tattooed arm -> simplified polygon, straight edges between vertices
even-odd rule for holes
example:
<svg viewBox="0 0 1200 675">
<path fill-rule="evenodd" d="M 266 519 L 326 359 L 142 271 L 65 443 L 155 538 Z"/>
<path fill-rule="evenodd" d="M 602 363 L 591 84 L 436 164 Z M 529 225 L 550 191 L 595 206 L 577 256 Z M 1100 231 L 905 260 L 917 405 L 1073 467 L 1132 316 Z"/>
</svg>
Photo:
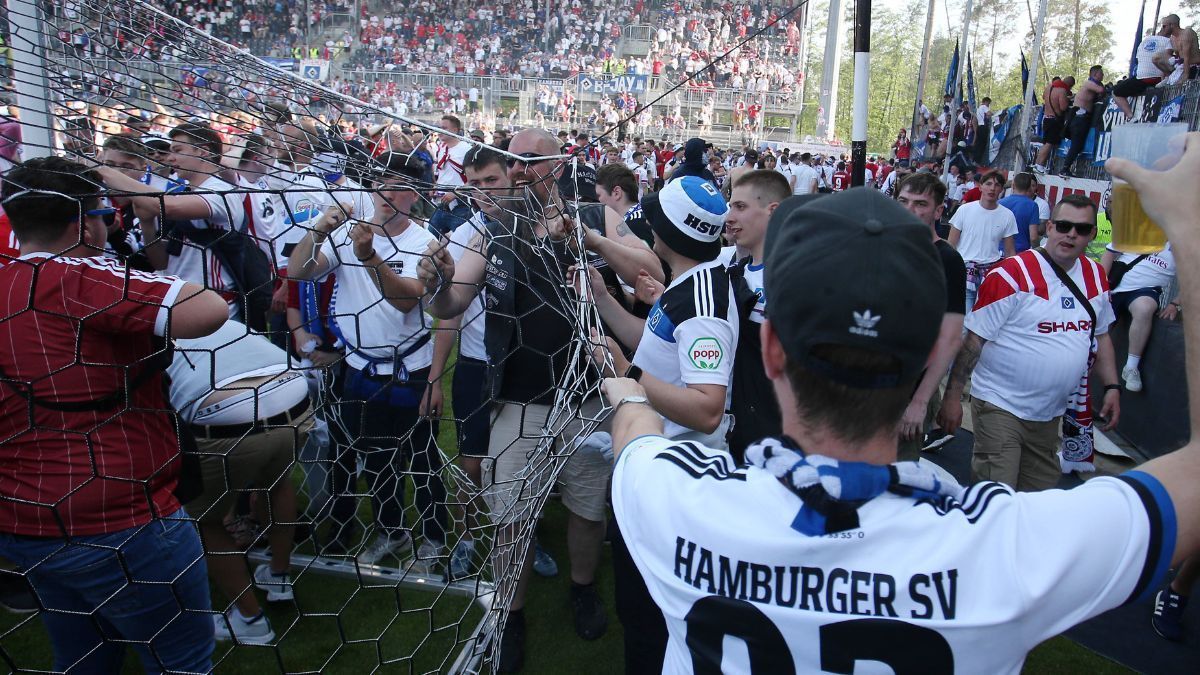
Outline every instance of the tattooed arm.
<svg viewBox="0 0 1200 675">
<path fill-rule="evenodd" d="M 962 397 L 966 384 L 977 364 L 986 340 L 969 330 L 952 368 L 942 405 L 937 417 L 939 425 L 948 434 L 953 434 L 962 424 Z"/>
<path fill-rule="evenodd" d="M 605 260 L 623 282 L 632 288 L 636 283 L 639 272 L 645 270 L 658 281 L 664 282 L 665 278 L 660 260 L 648 246 L 627 228 L 623 216 L 610 209 L 605 209 L 605 223 L 606 237 L 590 229 L 585 238 L 585 245 Z"/>
</svg>

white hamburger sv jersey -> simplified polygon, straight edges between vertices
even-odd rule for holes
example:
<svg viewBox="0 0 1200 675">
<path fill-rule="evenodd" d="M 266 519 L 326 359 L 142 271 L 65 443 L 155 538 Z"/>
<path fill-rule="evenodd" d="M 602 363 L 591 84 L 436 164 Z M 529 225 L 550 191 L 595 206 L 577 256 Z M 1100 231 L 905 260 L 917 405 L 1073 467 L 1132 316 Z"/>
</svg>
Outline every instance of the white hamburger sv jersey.
<svg viewBox="0 0 1200 675">
<path fill-rule="evenodd" d="M 674 279 L 650 311 L 632 364 L 666 383 L 681 387 L 691 384 L 714 384 L 730 387 L 739 330 L 739 323 L 733 291 L 724 265 L 718 259 L 697 266 Z M 672 437 L 690 433 L 695 439 L 697 432 L 664 418 L 665 435 Z M 709 437 L 702 440 L 711 445 L 724 446 L 724 438 Z M 730 388 L 727 392 L 726 409 L 729 404 Z M 718 427 L 717 433 L 722 433 L 724 427 Z"/>
<path fill-rule="evenodd" d="M 1062 414 L 1085 372 L 1092 347 L 1089 313 L 1060 280 L 1042 256 L 1033 249 L 1005 260 L 988 274 L 981 285 L 974 310 L 966 317 L 965 328 L 987 340 L 972 376 L 971 394 L 1028 421 L 1049 421 Z M 1089 300 L 1097 317 L 1096 335 L 1104 335 L 1115 318 L 1103 269 L 1092 260 L 1082 256 L 1068 274 Z"/>
<path fill-rule="evenodd" d="M 370 221 L 374 219 L 374 206 L 370 192 L 348 177 L 343 186 L 332 184 L 310 171 L 293 174 L 297 180 L 282 194 L 285 209 L 282 217 L 281 234 L 273 239 L 277 261 L 285 269 L 293 248 L 318 222 L 326 209 L 336 201 L 344 206 L 353 206 L 352 219 Z"/>
<path fill-rule="evenodd" d="M 801 499 L 769 473 L 755 466 L 737 468 L 727 454 L 690 442 L 645 435 L 631 442 L 618 458 L 613 477 L 613 506 L 628 548 L 656 604 L 663 610 L 669 634 L 663 673 L 982 673 L 1019 673 L 1027 651 L 1076 624 L 1152 591 L 1161 585 L 1175 546 L 1175 510 L 1159 481 L 1142 472 L 1093 479 L 1072 490 L 1017 493 L 1002 484 L 987 482 L 971 486 L 958 501 L 948 497 L 922 501 L 886 492 L 858 508 L 859 528 L 813 537 L 794 529 Z"/>
</svg>

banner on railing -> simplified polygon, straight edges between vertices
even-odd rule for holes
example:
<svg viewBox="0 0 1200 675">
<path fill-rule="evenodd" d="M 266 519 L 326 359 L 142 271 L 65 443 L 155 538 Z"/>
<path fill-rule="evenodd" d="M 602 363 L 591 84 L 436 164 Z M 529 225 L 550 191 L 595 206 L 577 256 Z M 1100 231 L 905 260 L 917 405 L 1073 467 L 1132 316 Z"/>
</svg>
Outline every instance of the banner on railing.
<svg viewBox="0 0 1200 675">
<path fill-rule="evenodd" d="M 1022 113 L 1022 105 L 1018 104 L 1002 112 L 1000 116 L 1001 120 L 997 125 L 989 141 L 988 160 L 988 164 L 992 165 L 995 161 L 1000 151 L 1004 141 L 1007 137 L 1014 123 L 1018 123 Z"/>
<path fill-rule="evenodd" d="M 262 61 L 289 72 L 296 72 L 297 60 L 293 58 L 263 57 L 259 57 Z"/>
<path fill-rule="evenodd" d="M 647 91 L 648 85 L 648 75 L 627 75 L 611 77 L 604 77 L 583 75 L 579 77 L 579 87 L 581 92 L 598 94 L 629 93 L 639 94 Z"/>
<path fill-rule="evenodd" d="M 328 76 L 329 66 L 329 61 L 322 59 L 302 59 L 300 62 L 300 73 L 301 77 L 311 80 L 322 81 L 326 80 Z"/>
<path fill-rule="evenodd" d="M 1132 120 L 1126 121 L 1123 113 L 1110 97 L 1100 122 L 1097 126 L 1094 159 L 1095 165 L 1101 165 L 1111 156 L 1111 132 L 1115 126 L 1127 123 L 1152 123 L 1165 124 L 1180 121 L 1184 100 L 1183 94 L 1168 98 L 1166 92 L 1152 87 L 1142 96 L 1132 100 L 1134 116 Z"/>
</svg>

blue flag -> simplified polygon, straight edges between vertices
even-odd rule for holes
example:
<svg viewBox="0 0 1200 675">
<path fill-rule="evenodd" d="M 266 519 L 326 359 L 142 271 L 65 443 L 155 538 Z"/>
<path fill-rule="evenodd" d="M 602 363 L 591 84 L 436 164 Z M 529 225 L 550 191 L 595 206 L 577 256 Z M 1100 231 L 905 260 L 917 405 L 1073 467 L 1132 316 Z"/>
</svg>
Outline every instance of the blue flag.
<svg viewBox="0 0 1200 675">
<path fill-rule="evenodd" d="M 1030 73 L 1026 57 L 1021 50 L 1021 72 L 1022 92 L 1026 91 L 1028 87 L 1028 82 Z M 1038 103 L 1035 90 L 1032 100 L 1032 105 L 1037 107 Z"/>
<path fill-rule="evenodd" d="M 944 96 L 955 96 L 954 87 L 958 76 L 959 60 L 959 44 L 957 39 L 949 71 L 947 77 L 944 90 Z"/>
<path fill-rule="evenodd" d="M 968 52 L 967 59 L 967 99 L 973 111 L 976 107 L 976 92 L 971 55 Z"/>
<path fill-rule="evenodd" d="M 1146 0 L 1143 0 L 1135 37 L 1130 60 L 1128 76 L 1131 78 L 1135 77 L 1137 66 L 1137 53 L 1142 41 L 1144 26 L 1144 17 Z"/>
</svg>

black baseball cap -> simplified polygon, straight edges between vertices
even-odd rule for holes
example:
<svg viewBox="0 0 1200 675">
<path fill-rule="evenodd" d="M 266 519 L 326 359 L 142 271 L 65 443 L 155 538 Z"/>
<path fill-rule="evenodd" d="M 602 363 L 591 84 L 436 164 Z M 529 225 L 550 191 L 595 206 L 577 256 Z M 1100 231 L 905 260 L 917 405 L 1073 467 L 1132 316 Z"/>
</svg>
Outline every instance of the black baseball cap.
<svg viewBox="0 0 1200 675">
<path fill-rule="evenodd" d="M 768 246 L 765 258 L 764 285 L 769 302 L 767 314 L 789 358 L 832 380 L 855 389 L 889 388 L 914 384 L 924 370 L 939 331 L 945 307 L 946 279 L 928 227 L 906 210 L 874 189 L 859 187 L 811 200 L 797 207 L 768 229 Z M 831 363 L 814 353 L 815 348 L 826 345 L 851 347 L 895 356 L 896 367 L 888 372 L 866 372 Z"/>
<path fill-rule="evenodd" d="M 569 162 L 565 164 L 557 181 L 560 194 L 564 200 L 570 201 L 577 200 L 583 202 L 593 203 L 598 202 L 596 190 L 596 170 L 586 163 L 581 161 L 577 163 Z"/>
</svg>

